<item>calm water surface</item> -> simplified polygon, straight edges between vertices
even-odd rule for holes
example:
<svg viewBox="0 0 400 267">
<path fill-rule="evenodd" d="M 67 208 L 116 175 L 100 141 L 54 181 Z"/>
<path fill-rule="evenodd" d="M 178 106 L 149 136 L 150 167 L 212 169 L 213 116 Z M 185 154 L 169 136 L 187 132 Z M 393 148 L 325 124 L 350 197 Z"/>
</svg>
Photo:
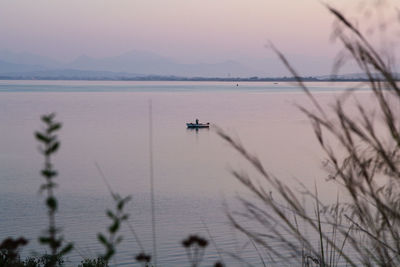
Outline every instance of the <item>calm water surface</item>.
<svg viewBox="0 0 400 267">
<path fill-rule="evenodd" d="M 217 125 L 239 139 L 251 151 L 259 156 L 267 169 L 283 180 L 294 184 L 293 177 L 311 187 L 316 182 L 326 201 L 336 198 L 336 190 L 324 181 L 326 174 L 320 167 L 322 156 L 308 121 L 294 104 L 309 106 L 308 98 L 293 85 L 266 83 L 237 83 L 183 82 L 93 82 L 71 81 L 0 81 L 0 240 L 8 236 L 25 236 L 31 240 L 23 255 L 45 251 L 35 241 L 47 224 L 42 195 L 38 195 L 38 189 L 43 180 L 38 174 L 43 162 L 32 133 L 41 128 L 39 116 L 54 111 L 64 127 L 60 133 L 61 149 L 54 159 L 55 165 L 60 174 L 56 179 L 59 185 L 56 193 L 60 201 L 60 209 L 57 218 L 66 239 L 75 243 L 77 250 L 67 257 L 71 266 L 80 262 L 83 257 L 94 257 L 103 251 L 96 238 L 98 232 L 104 232 L 110 222 L 103 212 L 112 206 L 111 197 L 96 167 L 97 162 L 114 190 L 123 195 L 131 195 L 132 199 L 127 208 L 131 215 L 130 220 L 146 251 L 152 252 L 149 190 L 149 101 L 152 101 L 154 162 L 158 258 L 159 266 L 188 266 L 186 254 L 180 243 L 187 235 L 196 233 L 209 239 L 208 229 L 219 248 L 224 251 L 222 260 L 230 266 L 242 266 L 228 253 L 234 253 L 255 266 L 260 265 L 260 258 L 251 244 L 228 224 L 223 203 L 228 203 L 232 211 L 240 209 L 234 200 L 237 194 L 247 194 L 230 173 L 231 169 L 244 170 L 253 175 L 251 167 L 211 129 L 195 131 L 186 129 L 185 123 L 197 119 Z M 132 265 L 134 255 L 141 250 L 129 229 L 125 225 L 122 229 L 125 238 L 118 250 L 115 264 L 119 266 Z M 348 84 L 311 83 L 310 87 L 323 104 L 331 103 Z M 205 267 L 219 259 L 216 247 L 210 244 L 205 253 Z"/>
</svg>

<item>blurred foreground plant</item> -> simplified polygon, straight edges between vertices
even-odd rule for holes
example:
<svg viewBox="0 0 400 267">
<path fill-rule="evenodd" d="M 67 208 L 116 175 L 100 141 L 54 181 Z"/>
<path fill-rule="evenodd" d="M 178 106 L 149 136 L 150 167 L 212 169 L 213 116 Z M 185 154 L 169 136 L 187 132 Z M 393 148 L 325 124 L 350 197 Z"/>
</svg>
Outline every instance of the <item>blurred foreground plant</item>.
<svg viewBox="0 0 400 267">
<path fill-rule="evenodd" d="M 118 237 L 117 233 L 121 226 L 122 222 L 128 220 L 130 214 L 125 213 L 124 210 L 125 204 L 131 199 L 130 196 L 124 198 L 114 193 L 112 195 L 114 201 L 116 205 L 115 211 L 107 210 L 106 212 L 107 216 L 111 219 L 112 223 L 108 228 L 108 237 L 104 234 L 98 232 L 98 239 L 104 246 L 106 250 L 104 254 L 101 257 L 107 264 L 114 255 L 116 251 L 116 246 L 123 240 L 123 236 L 119 235 Z"/>
<path fill-rule="evenodd" d="M 0 243 L 0 266 L 2 267 L 15 266 L 16 264 L 19 260 L 19 249 L 24 246 L 25 246 L 29 243 L 28 242 L 25 238 L 21 237 L 17 239 L 7 238 Z"/>
<path fill-rule="evenodd" d="M 326 6 L 337 21 L 336 37 L 342 42 L 348 59 L 352 58 L 366 77 L 366 83 L 371 90 L 376 105 L 363 104 L 354 99 L 355 105 L 346 102 L 352 94 L 351 89 L 338 99 L 331 110 L 323 108 L 282 53 L 272 46 L 274 50 L 312 102 L 312 109 L 300 108 L 311 121 L 316 137 L 327 157 L 326 166 L 330 174 L 330 180 L 337 182 L 345 191 L 349 198 L 349 202 L 325 205 L 319 200 L 317 190 L 304 189 L 302 196 L 311 200 L 315 209 L 310 209 L 300 198 L 296 191 L 268 172 L 258 158 L 245 149 L 243 145 L 222 130 L 218 130 L 219 135 L 231 144 L 255 169 L 268 186 L 263 186 L 243 172 L 233 170 L 233 174 L 253 195 L 256 199 L 239 198 L 245 209 L 244 213 L 232 213 L 228 215 L 233 225 L 267 250 L 273 258 L 278 258 L 287 263 L 288 259 L 302 257 L 302 266 L 400 266 L 400 123 L 400 91 L 389 60 L 385 60 L 355 25 L 336 9 Z M 303 227 L 311 230 L 314 236 L 310 235 L 303 231 Z M 336 67 L 340 66 L 342 62 L 337 62 Z M 378 121 L 375 116 L 381 116 Z"/>
<path fill-rule="evenodd" d="M 108 263 L 102 258 L 100 257 L 96 259 L 84 259 L 78 267 L 108 267 Z"/>
<path fill-rule="evenodd" d="M 208 241 L 205 239 L 196 235 L 190 235 L 188 238 L 182 241 L 182 245 L 186 250 L 187 255 L 189 260 L 192 267 L 197 267 L 200 263 L 201 262 L 204 255 L 205 249 L 208 245 Z"/>
<path fill-rule="evenodd" d="M 53 191 L 57 185 L 53 180 L 57 176 L 57 172 L 54 168 L 51 160 L 53 155 L 56 153 L 60 145 L 56 133 L 61 127 L 61 123 L 54 121 L 55 114 L 52 113 L 41 117 L 42 121 L 45 125 L 44 129 L 35 133 L 36 138 L 41 145 L 39 149 L 44 158 L 44 167 L 41 172 L 41 174 L 45 179 L 45 183 L 41 185 L 40 192 L 45 191 L 47 196 L 46 201 L 47 211 L 48 209 L 49 226 L 44 235 L 38 238 L 41 243 L 49 246 L 51 252 L 48 267 L 56 266 L 59 259 L 72 250 L 74 244 L 68 243 L 63 246 L 63 237 L 57 234 L 62 230 L 56 227 L 55 215 L 58 208 L 58 203 Z"/>
</svg>

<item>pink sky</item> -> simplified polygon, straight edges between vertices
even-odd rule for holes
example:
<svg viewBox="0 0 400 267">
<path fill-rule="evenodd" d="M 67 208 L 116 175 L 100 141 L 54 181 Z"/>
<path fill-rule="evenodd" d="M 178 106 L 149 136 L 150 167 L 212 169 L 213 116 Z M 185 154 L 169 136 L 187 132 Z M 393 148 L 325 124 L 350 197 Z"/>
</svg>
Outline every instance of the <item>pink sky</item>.
<svg viewBox="0 0 400 267">
<path fill-rule="evenodd" d="M 329 41 L 332 25 L 332 18 L 320 1 L 312 0 L 145 0 L 2 0 L 0 4 L 0 50 L 6 49 L 18 52 L 26 51 L 55 58 L 61 60 L 70 60 L 82 54 L 98 57 L 116 55 L 132 50 L 147 50 L 185 62 L 213 62 L 229 59 L 243 58 L 248 59 L 274 56 L 265 46 L 269 39 L 288 55 L 299 55 L 329 61 L 338 52 L 338 46 Z M 334 0 L 328 2 L 350 14 L 356 13 L 360 2 L 374 2 L 373 0 L 365 1 Z"/>
</svg>

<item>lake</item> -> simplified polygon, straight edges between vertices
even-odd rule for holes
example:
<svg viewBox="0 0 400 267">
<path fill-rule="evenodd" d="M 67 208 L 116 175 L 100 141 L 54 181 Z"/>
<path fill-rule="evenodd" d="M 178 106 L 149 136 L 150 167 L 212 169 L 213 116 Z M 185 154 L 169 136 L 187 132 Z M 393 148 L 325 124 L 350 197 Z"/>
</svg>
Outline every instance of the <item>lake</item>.
<svg viewBox="0 0 400 267">
<path fill-rule="evenodd" d="M 95 257 L 104 250 L 96 238 L 98 232 L 105 232 L 110 222 L 104 211 L 114 206 L 111 197 L 96 165 L 98 165 L 114 191 L 124 196 L 131 194 L 132 198 L 127 207 L 131 223 L 146 252 L 152 253 L 150 197 L 149 107 L 151 102 L 153 137 L 152 136 L 156 216 L 157 261 L 159 266 L 189 266 L 187 255 L 180 242 L 190 234 L 198 234 L 212 241 L 205 251 L 204 266 L 210 266 L 219 259 L 218 250 L 223 252 L 222 257 L 227 266 L 242 266 L 231 254 L 239 256 L 245 261 L 256 266 L 261 264 L 258 253 L 248 240 L 231 226 L 226 216 L 226 203 L 231 211 L 240 211 L 240 206 L 235 199 L 237 195 L 249 194 L 232 176 L 231 169 L 242 170 L 257 177 L 250 165 L 216 134 L 214 124 L 237 138 L 264 163 L 266 169 L 287 183 L 297 180 L 312 188 L 316 182 L 324 201 L 336 199 L 337 190 L 332 190 L 332 183 L 325 182 L 326 174 L 320 165 L 323 157 L 308 120 L 295 104 L 310 107 L 309 99 L 293 84 L 255 83 L 209 82 L 145 82 L 73 81 L 0 81 L 0 238 L 24 236 L 30 239 L 30 243 L 23 251 L 23 255 L 30 255 L 34 252 L 42 253 L 46 250 L 35 241 L 47 225 L 46 209 L 43 204 L 44 196 L 38 193 L 39 187 L 45 180 L 38 175 L 43 163 L 33 132 L 42 128 L 40 116 L 54 111 L 63 125 L 59 135 L 61 147 L 53 160 L 59 175 L 56 180 L 59 186 L 56 191 L 60 206 L 56 223 L 62 227 L 65 239 L 75 243 L 76 250 L 67 257 L 67 265 L 75 266 L 85 257 Z M 127 226 L 121 228 L 124 239 L 112 264 L 119 266 L 131 266 L 140 247 Z M 309 83 L 310 88 L 323 105 L 329 105 L 345 89 L 353 85 L 349 83 L 321 83 Z M 213 123 L 212 129 L 189 130 L 184 123 L 196 120 Z"/>
</svg>

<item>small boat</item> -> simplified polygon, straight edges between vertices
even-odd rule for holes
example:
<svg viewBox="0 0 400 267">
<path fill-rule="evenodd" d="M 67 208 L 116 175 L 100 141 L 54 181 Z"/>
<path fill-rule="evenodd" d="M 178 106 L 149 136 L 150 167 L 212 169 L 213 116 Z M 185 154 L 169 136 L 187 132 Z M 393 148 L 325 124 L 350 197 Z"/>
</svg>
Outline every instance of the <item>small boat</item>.
<svg viewBox="0 0 400 267">
<path fill-rule="evenodd" d="M 210 127 L 210 123 L 186 123 L 188 129 L 189 128 L 208 128 Z"/>
</svg>

